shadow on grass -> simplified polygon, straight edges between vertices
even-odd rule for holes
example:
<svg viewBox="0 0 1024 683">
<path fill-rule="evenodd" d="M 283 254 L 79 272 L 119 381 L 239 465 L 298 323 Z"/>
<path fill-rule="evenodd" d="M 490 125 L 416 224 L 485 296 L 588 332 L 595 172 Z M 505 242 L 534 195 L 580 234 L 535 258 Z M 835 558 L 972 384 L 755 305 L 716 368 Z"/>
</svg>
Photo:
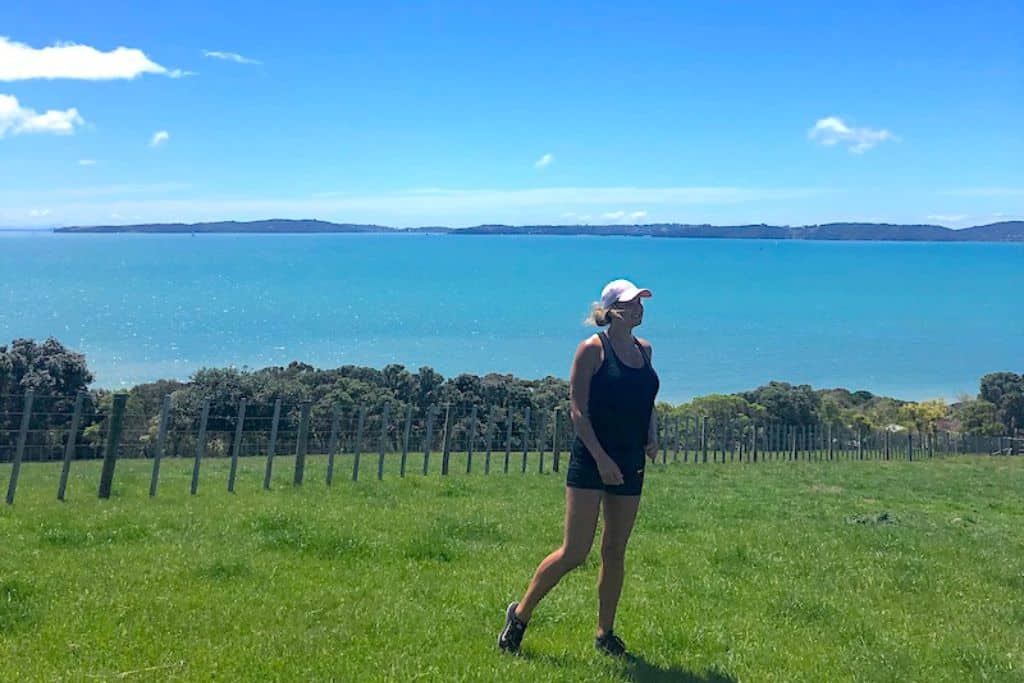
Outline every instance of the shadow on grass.
<svg viewBox="0 0 1024 683">
<path fill-rule="evenodd" d="M 641 683 L 736 683 L 736 679 L 730 675 L 712 671 L 697 673 L 678 667 L 665 667 L 648 662 L 641 656 L 633 654 L 627 654 L 624 658 L 626 665 L 626 680 Z"/>
<path fill-rule="evenodd" d="M 714 671 L 706 671 L 702 673 L 697 673 L 678 667 L 665 667 L 649 662 L 642 657 L 634 654 L 626 654 L 621 661 L 624 665 L 623 680 L 639 683 L 736 683 L 737 679 L 730 675 Z M 524 659 L 542 662 L 556 666 L 564 666 L 568 663 L 564 657 L 558 657 L 548 654 L 524 650 L 518 655 Z"/>
</svg>

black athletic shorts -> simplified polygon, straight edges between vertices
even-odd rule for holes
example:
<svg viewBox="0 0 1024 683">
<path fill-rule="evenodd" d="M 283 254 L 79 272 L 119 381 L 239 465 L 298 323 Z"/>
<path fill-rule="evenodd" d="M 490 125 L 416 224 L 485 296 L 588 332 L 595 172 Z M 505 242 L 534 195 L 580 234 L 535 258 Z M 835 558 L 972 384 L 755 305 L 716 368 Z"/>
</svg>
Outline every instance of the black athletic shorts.
<svg viewBox="0 0 1024 683">
<path fill-rule="evenodd" d="M 602 490 L 613 495 L 632 496 L 640 496 L 643 487 L 645 464 L 645 457 L 642 453 L 638 458 L 613 458 L 623 474 L 623 485 L 607 485 L 602 481 L 599 470 L 593 458 L 586 449 L 573 448 L 570 458 L 567 476 L 567 486 L 572 488 Z"/>
</svg>

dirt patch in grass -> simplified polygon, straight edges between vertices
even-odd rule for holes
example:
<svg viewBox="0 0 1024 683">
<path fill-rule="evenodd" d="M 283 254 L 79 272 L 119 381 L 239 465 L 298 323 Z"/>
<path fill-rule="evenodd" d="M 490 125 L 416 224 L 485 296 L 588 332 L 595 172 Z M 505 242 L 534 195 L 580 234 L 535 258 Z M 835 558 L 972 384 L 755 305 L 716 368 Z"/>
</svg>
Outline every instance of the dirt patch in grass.
<svg viewBox="0 0 1024 683">
<path fill-rule="evenodd" d="M 847 524 L 851 524 L 871 526 L 880 526 L 897 524 L 898 520 L 889 513 L 884 511 L 877 513 L 870 513 L 847 516 L 845 520 Z"/>
</svg>

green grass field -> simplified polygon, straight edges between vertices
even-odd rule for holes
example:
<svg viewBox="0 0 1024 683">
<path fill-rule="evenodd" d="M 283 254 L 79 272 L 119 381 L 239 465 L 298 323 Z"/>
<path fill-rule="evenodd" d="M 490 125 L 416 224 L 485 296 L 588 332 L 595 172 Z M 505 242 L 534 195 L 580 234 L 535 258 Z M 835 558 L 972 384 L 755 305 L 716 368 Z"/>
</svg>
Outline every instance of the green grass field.
<svg viewBox="0 0 1024 683">
<path fill-rule="evenodd" d="M 1024 681 L 1024 458 L 946 458 L 923 462 L 828 462 L 653 466 L 628 557 L 627 579 L 616 627 L 636 656 L 630 661 L 612 661 L 594 653 L 597 554 L 558 586 L 534 615 L 520 658 L 501 655 L 494 644 L 506 604 L 521 595 L 538 560 L 560 543 L 565 475 L 520 473 L 521 454 L 512 458 L 512 474 L 501 475 L 502 453 L 490 476 L 483 476 L 479 457 L 470 476 L 457 456 L 448 477 L 421 474 L 421 458 L 411 459 L 407 478 L 397 478 L 392 455 L 383 481 L 376 481 L 376 456 L 365 457 L 360 482 L 351 483 L 351 455 L 339 459 L 332 488 L 324 486 L 325 458 L 310 458 L 303 487 L 291 486 L 292 458 L 277 459 L 273 491 L 261 491 L 263 460 L 243 459 L 236 494 L 226 493 L 227 460 L 205 460 L 198 496 L 189 496 L 191 461 L 165 460 L 159 496 L 148 499 L 150 462 L 120 461 L 112 500 L 96 499 L 99 463 L 74 463 L 66 503 L 55 501 L 59 464 L 24 464 L 15 505 L 0 507 L 0 680 L 166 680 L 847 681 Z M 6 487 L 11 465 L 0 465 L 0 485 Z"/>
</svg>

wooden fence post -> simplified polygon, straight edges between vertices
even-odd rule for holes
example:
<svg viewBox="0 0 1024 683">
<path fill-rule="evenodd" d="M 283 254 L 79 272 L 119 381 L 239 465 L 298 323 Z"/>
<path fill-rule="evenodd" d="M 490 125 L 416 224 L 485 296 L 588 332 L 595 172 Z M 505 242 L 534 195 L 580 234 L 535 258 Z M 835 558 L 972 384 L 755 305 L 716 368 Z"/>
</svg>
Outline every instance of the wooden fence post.
<svg viewBox="0 0 1024 683">
<path fill-rule="evenodd" d="M 559 408 L 555 406 L 553 413 L 552 446 L 553 472 L 558 473 L 560 470 L 561 445 L 559 441 Z"/>
<path fill-rule="evenodd" d="M 451 405 L 447 402 L 446 407 L 443 436 L 442 465 L 441 475 L 447 475 L 449 471 L 450 449 L 451 427 Z"/>
<path fill-rule="evenodd" d="M 678 464 L 679 458 L 680 433 L 681 421 L 681 417 L 677 416 L 672 423 L 673 447 L 673 462 Z"/>
<path fill-rule="evenodd" d="M 24 393 L 22 415 L 17 440 L 17 444 L 6 496 L 6 504 L 11 506 L 14 502 L 19 476 L 30 424 L 32 405 L 34 401 L 34 392 L 31 388 Z M 124 399 L 126 395 L 119 394 L 114 397 L 115 409 L 118 405 L 118 398 L 121 397 L 120 408 L 123 414 Z M 104 473 L 107 469 L 107 460 L 105 456 L 104 463 Z M 109 497 L 102 495 L 102 483 L 101 486 L 101 497 Z M 117 424 L 120 425 L 120 413 Z M 114 472 L 111 466 L 111 477 Z"/>
<path fill-rule="evenodd" d="M 707 431 L 707 416 L 701 416 L 699 440 L 702 451 L 702 459 L 704 464 L 706 464 L 708 460 Z"/>
<path fill-rule="evenodd" d="M 538 440 L 539 460 L 538 473 L 543 474 L 544 472 L 544 464 L 546 444 L 546 426 L 547 416 L 546 412 L 541 411 L 539 415 L 538 434 Z"/>
<path fill-rule="evenodd" d="M 305 465 L 308 448 L 308 436 L 310 420 L 311 403 L 305 400 L 300 407 L 300 420 L 296 446 L 296 456 L 293 480 L 293 485 L 298 486 L 303 484 Z"/>
<path fill-rule="evenodd" d="M 471 409 L 469 433 L 467 439 L 467 452 L 466 473 L 470 474 L 472 469 L 473 447 L 477 430 L 478 412 L 477 406 L 473 405 Z"/>
<path fill-rule="evenodd" d="M 149 494 L 153 498 L 157 492 L 160 468 L 161 461 L 164 453 L 167 429 L 169 420 L 169 415 L 171 404 L 171 397 L 168 393 L 162 400 L 157 439 L 154 452 L 154 459 L 151 478 Z"/>
<path fill-rule="evenodd" d="M 511 409 L 506 407 L 504 410 L 506 423 L 505 436 L 504 472 L 507 475 L 509 471 L 512 438 L 513 416 Z"/>
<path fill-rule="evenodd" d="M 681 427 L 682 431 L 681 438 L 682 462 L 689 463 L 690 450 L 691 443 L 693 447 L 694 463 L 697 459 L 697 448 L 696 439 L 697 431 L 696 420 L 687 415 L 682 418 L 682 423 Z"/>
<path fill-rule="evenodd" d="M 61 501 L 65 501 L 65 492 L 70 469 L 71 461 L 75 452 L 77 433 L 80 420 L 81 410 L 85 395 L 84 391 L 79 391 L 76 396 L 71 423 L 69 427 L 67 440 L 59 483 L 57 497 Z"/>
<path fill-rule="evenodd" d="M 400 464 L 400 477 L 405 477 L 406 465 L 413 413 L 413 406 L 410 404 L 407 409 L 406 419 L 404 425 L 401 457 Z"/>
<path fill-rule="evenodd" d="M 271 482 L 273 462 L 275 454 L 276 444 L 279 426 L 279 422 L 281 410 L 281 398 L 275 399 L 271 427 L 271 433 L 268 445 L 267 460 L 265 469 L 264 484 L 264 489 L 269 491 Z"/>
<path fill-rule="evenodd" d="M 332 407 L 330 434 L 328 442 L 327 453 L 328 459 L 326 477 L 326 486 L 332 486 L 335 459 L 335 455 L 337 451 L 340 440 L 340 429 L 341 409 L 336 402 Z"/>
<path fill-rule="evenodd" d="M 377 470 L 378 480 L 382 480 L 383 476 L 385 457 L 387 442 L 387 435 L 390 417 L 390 405 L 385 403 L 382 410 L 381 419 L 381 428 L 379 440 L 378 457 L 378 466 Z"/>
<path fill-rule="evenodd" d="M 668 416 L 666 419 L 657 421 L 657 429 L 662 433 L 658 439 L 662 448 L 662 464 L 664 465 L 669 462 L 669 427 Z"/>
<path fill-rule="evenodd" d="M 352 476 L 352 481 L 357 481 L 359 473 L 362 447 L 362 443 L 366 412 L 366 405 L 361 405 L 359 409 L 358 416 L 357 432 L 354 453 L 354 458 Z"/>
<path fill-rule="evenodd" d="M 232 451 L 227 490 L 232 493 L 234 492 L 238 461 L 244 429 L 244 424 L 246 409 L 246 398 L 241 398 L 239 404 L 236 426 Z"/>
<path fill-rule="evenodd" d="M 424 477 L 428 474 L 429 460 L 432 447 L 433 431 L 437 411 L 436 406 L 432 405 L 428 410 L 424 449 L 423 472 Z"/>
<path fill-rule="evenodd" d="M 486 437 L 485 471 L 485 475 L 488 475 L 490 470 L 491 458 L 493 443 L 493 438 L 496 426 L 496 415 L 494 409 L 492 408 L 489 413 L 487 426 Z"/>
<path fill-rule="evenodd" d="M 531 432 L 530 414 L 531 410 L 529 406 L 526 406 L 524 414 L 523 449 L 522 458 L 522 467 L 521 472 L 526 473 L 529 443 L 529 439 Z"/>
<path fill-rule="evenodd" d="M 200 423 L 197 439 L 196 449 L 191 484 L 191 494 L 196 495 L 198 487 L 200 467 L 202 459 L 205 453 L 206 441 L 206 433 L 210 404 L 210 400 L 208 396 L 204 400 L 202 405 Z"/>
<path fill-rule="evenodd" d="M 757 449 L 758 443 L 758 425 L 755 420 L 752 424 L 751 447 L 751 462 L 757 463 L 758 457 L 758 453 Z"/>
<path fill-rule="evenodd" d="M 111 494 L 112 484 L 117 458 L 117 450 L 119 446 L 123 427 L 123 420 L 127 398 L 127 394 L 122 393 L 114 395 L 112 409 L 110 425 L 107 436 L 107 444 L 105 449 L 99 491 L 99 498 L 108 499 Z"/>
</svg>

